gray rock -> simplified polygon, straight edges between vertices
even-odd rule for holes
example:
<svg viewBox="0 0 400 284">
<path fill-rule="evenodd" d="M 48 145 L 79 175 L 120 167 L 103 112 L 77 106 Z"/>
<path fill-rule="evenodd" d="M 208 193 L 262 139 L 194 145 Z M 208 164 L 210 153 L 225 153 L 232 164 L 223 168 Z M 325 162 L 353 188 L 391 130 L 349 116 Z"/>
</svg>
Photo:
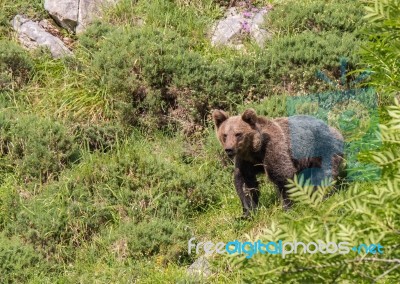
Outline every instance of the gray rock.
<svg viewBox="0 0 400 284">
<path fill-rule="evenodd" d="M 243 17 L 237 12 L 235 7 L 229 9 L 225 16 L 225 18 L 219 21 L 216 27 L 212 36 L 212 44 L 217 45 L 221 44 L 226 46 L 232 38 L 236 35 L 240 33 L 242 26 Z"/>
<path fill-rule="evenodd" d="M 69 56 L 73 54 L 64 44 L 60 39 L 47 32 L 42 26 L 38 23 L 26 18 L 22 15 L 18 15 L 13 18 L 12 24 L 13 28 L 17 32 L 19 41 L 28 49 L 34 49 L 40 46 L 48 47 L 51 53 L 54 58 L 59 58 L 65 56 Z"/>
<path fill-rule="evenodd" d="M 76 28 L 76 33 L 80 33 L 84 31 L 90 23 L 94 21 L 97 18 L 101 18 L 104 10 L 116 4 L 118 0 L 80 0 L 79 3 L 78 24 Z"/>
<path fill-rule="evenodd" d="M 267 9 L 261 9 L 255 12 L 245 14 L 237 9 L 235 6 L 226 11 L 225 17 L 216 23 L 213 29 L 211 40 L 212 45 L 227 45 L 239 49 L 243 47 L 241 40 L 247 33 L 259 46 L 263 46 L 265 42 L 270 36 L 269 32 L 261 27 L 264 22 L 264 18 L 267 13 Z"/>
<path fill-rule="evenodd" d="M 52 17 L 59 25 L 72 32 L 73 32 L 78 24 L 79 0 L 45 0 L 44 5 L 45 10 L 47 10 Z"/>
<path fill-rule="evenodd" d="M 191 264 L 187 270 L 188 275 L 189 275 L 196 279 L 200 278 L 200 279 L 209 277 L 212 274 L 209 262 L 207 260 L 205 257 L 200 257 L 192 264 Z"/>
<path fill-rule="evenodd" d="M 84 31 L 91 22 L 96 18 L 101 18 L 104 9 L 116 4 L 118 0 L 45 0 L 44 7 L 60 26 L 61 26 L 72 32 L 80 33 Z"/>
</svg>

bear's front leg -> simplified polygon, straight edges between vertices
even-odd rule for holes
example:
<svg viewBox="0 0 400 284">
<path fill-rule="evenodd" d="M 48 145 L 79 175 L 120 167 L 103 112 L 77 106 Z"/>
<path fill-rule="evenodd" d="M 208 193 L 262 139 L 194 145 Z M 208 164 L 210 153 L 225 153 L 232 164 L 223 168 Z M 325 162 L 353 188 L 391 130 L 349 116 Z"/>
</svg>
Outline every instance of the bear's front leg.
<svg viewBox="0 0 400 284">
<path fill-rule="evenodd" d="M 257 209 L 260 193 L 258 187 L 258 182 L 256 177 L 256 173 L 253 165 L 241 162 L 236 162 L 235 173 L 234 171 L 235 187 L 238 195 L 241 201 L 243 209 L 243 217 L 246 218 L 251 214 L 251 212 Z"/>
<path fill-rule="evenodd" d="M 285 186 L 288 183 L 283 181 L 277 183 L 278 191 L 280 195 L 282 202 L 282 206 L 285 211 L 289 210 L 292 206 L 293 204 L 292 200 L 289 197 L 289 195 Z"/>
</svg>

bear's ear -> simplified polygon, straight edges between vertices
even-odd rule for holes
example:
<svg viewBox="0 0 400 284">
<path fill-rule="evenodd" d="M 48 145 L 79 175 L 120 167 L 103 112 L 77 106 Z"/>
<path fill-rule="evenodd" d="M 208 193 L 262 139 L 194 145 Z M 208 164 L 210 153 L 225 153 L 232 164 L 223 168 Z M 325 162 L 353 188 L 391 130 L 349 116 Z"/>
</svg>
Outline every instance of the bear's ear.
<svg viewBox="0 0 400 284">
<path fill-rule="evenodd" d="M 251 126 L 255 126 L 255 125 L 257 121 L 257 115 L 254 109 L 247 109 L 242 115 L 242 120 L 247 123 L 251 125 Z"/>
<path fill-rule="evenodd" d="M 228 119 L 229 115 L 225 112 L 221 110 L 214 110 L 212 114 L 213 119 L 216 127 L 219 128 L 222 123 L 226 120 Z"/>
</svg>

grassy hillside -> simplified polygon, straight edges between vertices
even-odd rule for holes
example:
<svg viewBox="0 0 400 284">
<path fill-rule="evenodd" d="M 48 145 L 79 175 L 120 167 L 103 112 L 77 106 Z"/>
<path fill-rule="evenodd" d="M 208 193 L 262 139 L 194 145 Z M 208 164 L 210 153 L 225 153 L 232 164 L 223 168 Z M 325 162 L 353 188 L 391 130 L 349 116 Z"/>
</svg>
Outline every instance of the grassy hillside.
<svg viewBox="0 0 400 284">
<path fill-rule="evenodd" d="M 392 284 L 399 276 L 399 171 L 398 134 L 399 105 L 386 109 L 398 92 L 398 57 L 393 57 L 398 39 L 394 34 L 399 24 L 395 5 L 377 11 L 365 11 L 361 2 L 349 0 L 331 1 L 251 1 L 257 8 L 272 3 L 273 7 L 265 24 L 274 36 L 262 49 L 246 38 L 242 50 L 211 46 L 209 39 L 210 26 L 223 15 L 230 1 L 138 0 L 121 0 L 117 6 L 107 12 L 103 20 L 92 24 L 86 32 L 78 36 L 61 31 L 62 36 L 71 38 L 74 57 L 56 60 L 45 50 L 27 51 L 20 47 L 9 22 L 18 13 L 37 19 L 48 18 L 41 0 L 0 0 L 2 11 L 0 18 L 0 283 L 190 283 L 194 281 L 185 271 L 199 256 L 188 254 L 188 240 L 194 236 L 196 241 L 269 240 L 350 240 L 354 242 L 382 242 L 387 249 L 381 261 L 369 260 L 370 256 L 336 255 L 328 258 L 323 256 L 291 255 L 285 259 L 261 256 L 248 260 L 241 257 L 210 256 L 212 275 L 203 281 L 211 283 L 269 282 L 274 283 L 322 283 L 328 280 L 347 283 L 378 281 Z M 240 220 L 241 205 L 233 186 L 233 164 L 224 154 L 215 136 L 210 115 L 212 108 L 222 108 L 234 113 L 253 107 L 261 114 L 274 117 L 287 116 L 286 100 L 296 96 L 333 91 L 331 86 L 315 76 L 318 70 L 336 82 L 341 79 L 340 58 L 347 59 L 348 83 L 367 67 L 374 71 L 371 78 L 363 83 L 377 87 L 381 121 L 388 126 L 381 131 L 382 146 L 378 151 L 360 154 L 360 161 L 372 162 L 382 169 L 381 181 L 343 182 L 342 191 L 325 200 L 315 200 L 301 185 L 295 186 L 297 204 L 289 213 L 282 210 L 273 185 L 261 176 L 261 208 L 252 220 Z"/>
</svg>

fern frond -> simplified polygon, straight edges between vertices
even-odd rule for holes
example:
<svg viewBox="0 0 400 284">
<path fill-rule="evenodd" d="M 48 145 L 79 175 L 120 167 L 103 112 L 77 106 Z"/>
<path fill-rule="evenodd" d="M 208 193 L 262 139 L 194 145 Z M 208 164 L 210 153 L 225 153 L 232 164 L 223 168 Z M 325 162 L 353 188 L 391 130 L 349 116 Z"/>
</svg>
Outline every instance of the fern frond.
<svg viewBox="0 0 400 284">
<path fill-rule="evenodd" d="M 296 174 L 293 179 L 294 180 L 289 179 L 287 185 L 289 196 L 293 201 L 308 205 L 314 208 L 318 207 L 323 201 L 325 197 L 333 187 L 335 183 L 331 178 L 326 178 L 322 181 L 320 185 L 316 187 L 312 185 L 310 180 L 303 181 L 305 180 L 302 174 L 299 178 Z"/>
</svg>

